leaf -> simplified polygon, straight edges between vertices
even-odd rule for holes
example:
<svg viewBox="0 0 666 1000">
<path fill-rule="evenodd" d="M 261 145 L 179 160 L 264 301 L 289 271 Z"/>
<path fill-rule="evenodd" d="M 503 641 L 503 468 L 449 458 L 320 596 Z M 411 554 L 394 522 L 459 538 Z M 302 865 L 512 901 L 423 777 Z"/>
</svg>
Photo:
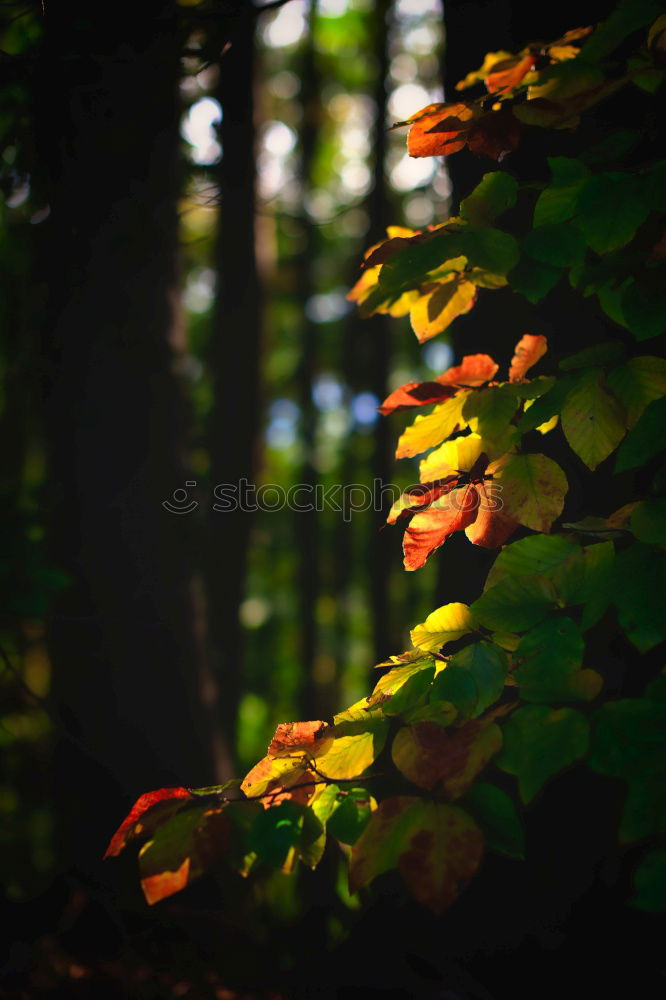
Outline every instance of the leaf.
<svg viewBox="0 0 666 1000">
<path fill-rule="evenodd" d="M 490 549 L 494 549 L 503 545 L 518 527 L 518 522 L 504 513 L 501 508 L 501 499 L 495 496 L 493 490 L 484 481 L 477 485 L 479 501 L 476 519 L 465 528 L 465 534 L 469 541 L 478 546 Z"/>
<path fill-rule="evenodd" d="M 488 629 L 501 631 L 522 631 L 535 625 L 546 616 L 557 600 L 556 592 L 551 582 L 539 576 L 505 577 L 485 592 L 471 606 L 470 610 L 475 619 Z"/>
<path fill-rule="evenodd" d="M 497 171 L 486 174 L 470 195 L 461 202 L 459 214 L 473 225 L 486 225 L 515 205 L 518 186 L 514 177 L 504 171 Z"/>
<path fill-rule="evenodd" d="M 431 791 L 440 783 L 451 799 L 460 798 L 492 757 L 498 753 L 502 745 L 502 733 L 497 724 L 483 720 L 473 720 L 450 732 L 433 722 L 419 722 L 401 728 L 395 736 L 392 747 L 392 759 L 398 770 L 410 781 L 425 790 Z"/>
<path fill-rule="evenodd" d="M 467 485 L 435 500 L 425 511 L 415 514 L 405 531 L 403 542 L 404 568 L 410 572 L 422 567 L 433 552 L 442 545 L 451 534 L 464 529 L 476 519 L 478 511 L 479 495 L 474 485 Z"/>
<path fill-rule="evenodd" d="M 522 539 L 504 548 L 495 561 L 487 578 L 486 587 L 492 586 L 507 575 L 516 576 L 549 576 L 553 570 L 560 566 L 573 554 L 580 550 L 581 546 L 561 535 L 544 535 L 540 534 Z"/>
<path fill-rule="evenodd" d="M 587 61 L 599 61 L 614 51 L 628 35 L 648 24 L 662 12 L 659 4 L 653 0 L 632 0 L 620 4 L 611 13 L 597 28 L 581 49 L 581 57 Z"/>
<path fill-rule="evenodd" d="M 438 377 L 436 381 L 445 385 L 457 385 L 467 387 L 476 387 L 492 379 L 497 372 L 499 367 L 488 354 L 465 355 L 460 365 L 449 368 L 445 373 Z"/>
<path fill-rule="evenodd" d="M 455 395 L 457 391 L 454 387 L 443 385 L 438 382 L 410 382 L 397 389 L 388 396 L 379 408 L 379 412 L 383 415 L 388 415 L 392 413 L 410 408 L 441 402 Z"/>
<path fill-rule="evenodd" d="M 658 357 L 643 356 L 636 357 L 612 370 L 608 377 L 608 385 L 625 409 L 629 428 L 634 426 L 649 403 L 666 395 L 666 360 Z"/>
<path fill-rule="evenodd" d="M 642 910 L 655 913 L 666 911 L 666 848 L 660 848 L 647 853 L 635 873 L 634 880 L 636 894 L 631 901 L 634 906 Z"/>
<path fill-rule="evenodd" d="M 435 290 L 418 298 L 410 310 L 411 325 L 419 343 L 424 343 L 446 329 L 457 317 L 470 311 L 476 302 L 477 290 L 473 283 L 456 276 L 446 282 L 438 284 Z"/>
<path fill-rule="evenodd" d="M 515 348 L 509 371 L 509 378 L 511 382 L 521 381 L 529 369 L 547 352 L 548 345 L 546 336 L 525 334 L 518 343 Z"/>
<path fill-rule="evenodd" d="M 575 709 L 567 708 L 553 709 L 547 706 L 531 705 L 516 709 L 503 727 L 504 745 L 496 764 L 503 770 L 517 777 L 521 799 L 526 803 L 532 800 L 550 778 L 586 754 L 589 742 L 589 726 L 585 717 Z"/>
<path fill-rule="evenodd" d="M 410 119 L 395 126 L 410 124 L 411 128 L 408 134 L 407 147 L 409 155 L 413 157 L 445 156 L 464 148 L 471 125 L 481 112 L 473 105 L 461 102 L 450 104 L 432 104 L 423 109 Z"/>
<path fill-rule="evenodd" d="M 313 751 L 321 745 L 323 741 L 330 738 L 331 734 L 330 727 L 326 722 L 320 720 L 312 722 L 285 723 L 278 726 L 266 753 L 272 757 L 280 757 L 289 756 L 296 751 L 302 750 Z"/>
<path fill-rule="evenodd" d="M 517 427 L 517 432 L 522 435 L 538 427 L 558 414 L 571 388 L 575 383 L 574 377 L 569 376 L 557 380 L 551 389 L 550 389 L 530 406 L 529 410 L 525 412 L 518 422 Z"/>
<path fill-rule="evenodd" d="M 475 434 L 468 434 L 446 442 L 429 454 L 426 459 L 422 460 L 419 467 L 422 484 L 435 481 L 441 481 L 450 475 L 459 475 L 459 471 L 469 472 L 483 453 L 484 442 L 480 436 Z"/>
<path fill-rule="evenodd" d="M 470 151 L 477 155 L 484 155 L 499 162 L 508 153 L 515 151 L 520 143 L 522 131 L 522 124 L 512 111 L 506 108 L 488 112 L 482 115 L 472 126 L 467 136 L 467 144 Z"/>
<path fill-rule="evenodd" d="M 621 472 L 643 466 L 663 450 L 666 437 L 666 397 L 650 403 L 635 425 L 629 432 L 619 448 L 614 471 Z"/>
<path fill-rule="evenodd" d="M 628 244 L 647 215 L 649 209 L 642 196 L 638 181 L 630 174 L 617 172 L 596 175 L 585 180 L 578 197 L 576 220 L 590 247 L 599 254 L 608 253 Z"/>
<path fill-rule="evenodd" d="M 602 372 L 593 370 L 585 373 L 579 378 L 567 396 L 562 409 L 561 417 L 563 431 L 571 448 L 592 471 L 616 449 L 626 432 L 626 417 L 621 405 L 608 388 Z"/>
<path fill-rule="evenodd" d="M 556 518 L 561 514 L 568 485 L 565 474 L 555 462 L 540 453 L 528 455 L 510 455 L 505 463 L 494 475 L 494 484 L 501 486 L 501 498 L 503 502 L 503 513 L 535 531 L 548 531 Z"/>
<path fill-rule="evenodd" d="M 575 215 L 579 193 L 585 180 L 589 175 L 589 171 L 579 159 L 556 157 L 547 159 L 552 175 L 551 184 L 542 191 L 536 203 L 534 215 L 534 226 L 538 227 L 565 222 Z"/>
<path fill-rule="evenodd" d="M 616 555 L 613 579 L 613 600 L 617 608 L 620 623 L 632 644 L 641 652 L 646 652 L 666 638 L 666 622 L 663 615 L 662 599 L 666 584 L 666 566 L 663 554 L 642 543 L 638 542 Z"/>
<path fill-rule="evenodd" d="M 613 340 L 593 345 L 563 359 L 559 364 L 560 369 L 564 371 L 573 371 L 581 368 L 596 367 L 621 360 L 627 351 L 621 341 Z"/>
<path fill-rule="evenodd" d="M 524 254 L 517 265 L 509 274 L 509 281 L 513 289 L 523 295 L 530 302 L 534 304 L 540 301 L 558 282 L 562 276 L 562 270 L 539 263 L 529 256 Z"/>
<path fill-rule="evenodd" d="M 372 694 L 367 700 L 369 706 L 381 705 L 383 713 L 388 716 L 400 714 L 414 707 L 419 701 L 432 682 L 435 671 L 435 665 L 432 657 L 424 656 L 413 663 L 394 668 L 382 677 L 375 687 Z"/>
<path fill-rule="evenodd" d="M 171 815 L 180 810 L 187 801 L 191 801 L 195 796 L 187 789 L 180 787 L 176 788 L 164 788 L 141 795 L 112 838 L 104 855 L 104 859 L 119 855 L 130 840 L 140 836 L 148 836 Z"/>
<path fill-rule="evenodd" d="M 463 802 L 483 832 L 487 847 L 491 850 L 518 860 L 524 860 L 525 840 L 523 827 L 514 802 L 503 790 L 494 785 L 483 782 L 474 783 L 468 790 Z"/>
<path fill-rule="evenodd" d="M 621 310 L 626 326 L 638 340 L 650 339 L 663 333 L 666 326 L 666 293 L 664 289 L 661 268 L 655 268 L 645 273 L 642 278 L 630 281 L 624 289 L 621 300 Z"/>
<path fill-rule="evenodd" d="M 523 249 L 527 254 L 542 265 L 558 268 L 565 268 L 574 267 L 581 264 L 585 255 L 585 243 L 582 233 L 571 223 L 545 224 L 528 233 L 523 243 Z"/>
<path fill-rule="evenodd" d="M 397 458 L 413 457 L 435 446 L 447 438 L 457 429 L 464 424 L 462 413 L 463 407 L 468 395 L 467 391 L 461 391 L 457 395 L 438 406 L 428 416 L 418 415 L 414 423 L 407 428 L 400 437 L 396 454 Z"/>
<path fill-rule="evenodd" d="M 512 53 L 502 50 L 499 51 L 487 53 L 484 58 L 483 64 L 478 70 L 468 73 L 464 79 L 456 84 L 456 90 L 462 90 L 484 81 L 495 65 L 505 60 L 512 58 Z"/>
<path fill-rule="evenodd" d="M 584 642 L 578 626 L 569 618 L 559 617 L 542 622 L 524 635 L 514 654 L 515 676 L 520 687 L 520 695 L 526 701 L 544 703 L 554 701 L 591 700 L 597 696 L 601 688 L 601 676 L 593 670 L 580 669 L 584 652 Z"/>
<path fill-rule="evenodd" d="M 448 494 L 457 487 L 460 477 L 457 473 L 434 482 L 418 484 L 406 490 L 392 506 L 387 519 L 387 524 L 393 525 L 399 523 L 410 515 L 426 509 L 443 496 Z"/>
<path fill-rule="evenodd" d="M 475 627 L 474 618 L 467 605 L 457 602 L 444 605 L 431 613 L 422 624 L 416 626 L 410 633 L 413 645 L 419 649 L 434 652 L 438 651 L 443 645 L 456 640 L 473 631 Z"/>
<path fill-rule="evenodd" d="M 292 867 L 290 855 L 293 853 L 311 867 L 315 867 L 322 855 L 325 842 L 324 828 L 311 809 L 301 804 L 292 802 L 285 802 L 258 814 L 250 830 L 247 843 L 248 849 L 257 855 L 258 860 L 271 867 L 290 871 Z"/>
<path fill-rule="evenodd" d="M 496 63 L 491 72 L 485 79 L 486 87 L 490 93 L 506 93 L 520 84 L 528 73 L 534 68 L 535 56 L 531 53 L 522 57 L 516 57 Z"/>
<path fill-rule="evenodd" d="M 328 824 L 328 832 L 340 842 L 352 846 L 359 838 L 368 824 L 373 812 L 378 806 L 375 800 L 364 788 L 352 788 L 345 792 L 345 796 L 333 814 Z"/>
<path fill-rule="evenodd" d="M 151 905 L 179 891 L 215 864 L 225 853 L 231 837 L 231 827 L 224 806 L 214 807 L 207 803 L 185 809 L 170 818 L 156 829 L 151 839 L 144 845 L 139 854 L 139 862 L 142 888 L 147 902 Z"/>
<path fill-rule="evenodd" d="M 479 715 L 497 701 L 502 695 L 508 668 L 508 660 L 504 651 L 492 643 L 484 641 L 471 644 L 453 655 L 435 679 L 430 696 L 431 701 L 439 700 L 450 701 L 456 706 L 462 716 L 472 718 Z M 463 690 L 464 705 L 458 703 L 458 693 Z"/>
<path fill-rule="evenodd" d="M 381 802 L 361 837 L 353 847 L 350 871 L 350 891 L 356 891 L 384 872 L 397 867 L 409 890 L 416 899 L 438 915 L 454 902 L 463 886 L 477 871 L 483 852 L 483 841 L 480 831 L 469 815 L 460 808 L 406 796 L 395 796 Z"/>
<path fill-rule="evenodd" d="M 666 499 L 660 498 L 638 503 L 634 508 L 631 517 L 631 530 L 639 541 L 662 546 L 666 546 Z"/>
<path fill-rule="evenodd" d="M 380 713 L 367 713 L 364 718 L 357 720 L 347 718 L 347 713 L 343 712 L 334 717 L 335 740 L 327 745 L 315 757 L 317 772 L 330 780 L 336 781 L 352 779 L 361 776 L 374 761 L 383 748 L 388 730 L 388 720 Z"/>
</svg>

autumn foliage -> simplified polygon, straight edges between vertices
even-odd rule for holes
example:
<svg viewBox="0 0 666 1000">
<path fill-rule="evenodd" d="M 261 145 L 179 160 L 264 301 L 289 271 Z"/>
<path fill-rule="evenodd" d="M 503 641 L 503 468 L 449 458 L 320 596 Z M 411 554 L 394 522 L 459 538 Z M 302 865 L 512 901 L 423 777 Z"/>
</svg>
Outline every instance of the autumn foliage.
<svg viewBox="0 0 666 1000">
<path fill-rule="evenodd" d="M 534 305 L 562 282 L 595 304 L 606 334 L 550 366 L 547 338 L 519 328 L 512 358 L 470 353 L 430 382 L 404 384 L 382 402 L 381 414 L 408 416 L 395 451 L 398 459 L 419 458 L 419 484 L 403 492 L 388 514 L 387 523 L 402 532 L 405 570 L 418 570 L 457 532 L 497 554 L 479 598 L 469 605 L 457 601 L 436 609 L 411 630 L 412 648 L 381 663 L 372 693 L 329 720 L 282 724 L 262 759 L 241 782 L 214 789 L 170 789 L 143 795 L 111 841 L 107 854 L 116 856 L 130 841 L 142 841 L 139 862 L 146 899 L 153 904 L 220 862 L 241 872 L 319 864 L 329 837 L 349 860 L 349 890 L 357 893 L 388 870 L 397 869 L 411 894 L 437 914 L 450 905 L 477 871 L 486 850 L 521 859 L 525 850 L 521 814 L 554 775 L 576 762 L 622 783 L 626 792 L 618 833 L 621 843 L 644 847 L 636 869 L 634 905 L 662 910 L 666 868 L 663 733 L 666 710 L 664 676 L 656 673 L 638 697 L 614 698 L 601 662 L 589 655 L 589 637 L 597 626 L 618 636 L 639 654 L 648 654 L 666 638 L 660 603 L 665 574 L 666 476 L 659 464 L 666 414 L 666 360 L 648 343 L 666 330 L 664 232 L 666 161 L 638 154 L 640 134 L 615 134 L 575 156 L 548 159 L 548 181 L 539 185 L 519 183 L 510 171 L 510 156 L 528 130 L 575 130 L 588 110 L 624 88 L 638 88 L 657 99 L 664 75 L 664 19 L 656 3 L 623 3 L 602 25 L 571 30 L 555 42 L 528 44 L 520 53 L 493 52 L 457 86 L 461 93 L 476 88 L 477 96 L 423 108 L 404 123 L 411 156 L 449 156 L 466 147 L 489 160 L 489 172 L 460 205 L 459 214 L 423 231 L 390 227 L 385 241 L 369 249 L 350 297 L 364 315 L 407 316 L 419 342 L 428 341 L 474 308 L 479 298 L 505 287 Z M 615 511 L 597 491 L 588 512 L 574 521 L 563 521 L 572 474 L 602 466 L 611 477 L 648 465 L 653 474 L 648 488 Z M 381 773 L 395 776 L 395 793 L 373 796 L 373 767 L 381 755 Z M 518 205 L 533 222 L 519 235 L 501 220 Z M 549 434 L 561 441 L 566 469 L 546 453 Z M 499 771 L 515 778 L 511 795 L 494 780 Z"/>
</svg>

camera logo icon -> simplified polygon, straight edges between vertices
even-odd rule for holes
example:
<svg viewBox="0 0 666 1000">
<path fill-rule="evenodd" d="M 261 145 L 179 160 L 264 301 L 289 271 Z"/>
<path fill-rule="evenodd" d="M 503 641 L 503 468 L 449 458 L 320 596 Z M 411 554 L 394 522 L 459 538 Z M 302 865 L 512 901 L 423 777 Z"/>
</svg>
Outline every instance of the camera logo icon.
<svg viewBox="0 0 666 1000">
<path fill-rule="evenodd" d="M 192 512 L 199 506 L 198 502 L 192 499 L 188 501 L 188 494 L 187 489 L 178 488 L 173 492 L 171 500 L 166 500 L 162 502 L 162 506 L 170 513 L 179 514 L 187 514 Z M 186 481 L 185 487 L 197 487 L 196 481 Z"/>
</svg>

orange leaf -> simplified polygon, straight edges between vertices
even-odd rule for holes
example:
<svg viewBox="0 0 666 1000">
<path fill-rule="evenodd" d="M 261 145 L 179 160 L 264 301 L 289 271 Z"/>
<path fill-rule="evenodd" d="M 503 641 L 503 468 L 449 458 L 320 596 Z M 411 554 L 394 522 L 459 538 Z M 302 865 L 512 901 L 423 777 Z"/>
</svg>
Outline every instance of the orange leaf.
<svg viewBox="0 0 666 1000">
<path fill-rule="evenodd" d="M 464 356 L 460 365 L 450 368 L 436 379 L 437 382 L 445 385 L 478 386 L 490 380 L 498 370 L 498 366 L 491 357 L 485 354 L 475 354 L 477 355 Z"/>
<path fill-rule="evenodd" d="M 166 871 L 159 874 L 147 877 L 141 880 L 141 885 L 147 902 L 151 905 L 183 889 L 188 883 L 190 868 L 190 858 L 186 857 L 180 867 L 175 871 Z"/>
<path fill-rule="evenodd" d="M 509 379 L 513 382 L 521 381 L 527 372 L 547 351 L 547 338 L 542 335 L 535 335 L 525 334 L 515 347 L 515 353 L 509 371 Z"/>
<path fill-rule="evenodd" d="M 456 394 L 456 389 L 443 386 L 439 381 L 433 382 L 410 382 L 397 389 L 387 397 L 379 408 L 379 412 L 384 415 L 410 408 L 422 406 L 442 401 Z"/>
<path fill-rule="evenodd" d="M 393 504 L 387 519 L 388 524 L 393 525 L 400 522 L 405 516 L 409 516 L 427 508 L 436 500 L 455 489 L 460 477 L 456 474 L 434 482 L 419 484 L 404 491 L 400 498 Z"/>
<path fill-rule="evenodd" d="M 147 824 L 139 822 L 150 811 L 152 820 L 158 819 L 163 820 L 172 812 L 177 811 L 181 806 L 183 800 L 190 800 L 195 797 L 186 789 L 182 787 L 175 788 L 165 788 L 143 794 L 136 802 L 126 818 L 113 836 L 103 858 L 118 856 L 129 841 L 135 837 L 151 831 L 146 829 Z M 154 823 L 150 823 L 150 829 L 154 828 Z"/>
<path fill-rule="evenodd" d="M 422 567 L 433 552 L 442 545 L 451 534 L 464 529 L 477 518 L 479 497 L 475 486 L 469 484 L 438 500 L 425 511 L 414 516 L 405 532 L 403 543 L 404 561 L 405 569 L 411 571 Z"/>
<path fill-rule="evenodd" d="M 521 59 L 517 57 L 499 62 L 494 65 L 493 70 L 486 78 L 485 82 L 487 89 L 490 93 L 503 93 L 520 84 L 524 78 L 534 67 L 535 57 L 531 53 Z"/>
<path fill-rule="evenodd" d="M 481 499 L 476 520 L 465 529 L 465 533 L 470 542 L 478 546 L 490 549 L 498 548 L 503 545 L 518 527 L 518 522 L 495 507 L 499 502 L 488 489 L 485 483 L 481 483 L 478 487 Z"/>
<path fill-rule="evenodd" d="M 448 155 L 465 147 L 467 135 L 472 124 L 480 112 L 472 105 L 461 102 L 452 104 L 439 104 L 431 105 L 421 111 L 415 118 L 410 120 L 411 127 L 408 137 L 407 146 L 409 155 L 415 157 L 439 156 Z"/>
<path fill-rule="evenodd" d="M 329 725 L 323 721 L 287 723 L 278 725 L 267 751 L 268 757 L 277 757 L 289 755 L 296 750 L 303 749 L 311 750 L 320 744 L 321 740 L 326 738 Z"/>
</svg>

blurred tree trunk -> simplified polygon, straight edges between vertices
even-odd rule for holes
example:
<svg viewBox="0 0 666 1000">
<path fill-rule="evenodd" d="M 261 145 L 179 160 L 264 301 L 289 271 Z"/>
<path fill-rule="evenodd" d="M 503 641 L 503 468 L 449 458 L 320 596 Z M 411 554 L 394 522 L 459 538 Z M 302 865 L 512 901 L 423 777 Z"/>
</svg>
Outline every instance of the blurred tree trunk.
<svg viewBox="0 0 666 1000">
<path fill-rule="evenodd" d="M 98 764 L 87 763 L 73 744 L 60 745 L 56 776 L 67 856 L 97 855 L 130 798 L 159 785 L 202 785 L 215 779 L 208 708 L 212 689 L 205 662 L 205 632 L 196 567 L 196 515 L 167 513 L 161 503 L 185 485 L 188 413 L 177 365 L 185 345 L 177 298 L 177 199 L 180 192 L 178 87 L 182 39 L 177 20 L 178 7 L 167 0 L 147 0 L 141 5 L 45 4 L 45 42 L 36 87 L 38 139 L 50 194 L 50 217 L 43 224 L 43 280 L 49 292 L 43 330 L 44 400 L 51 544 L 56 563 L 71 574 L 71 585 L 50 625 L 54 704 Z M 83 824 L 81 814 L 85 802 L 91 805 Z"/>
<path fill-rule="evenodd" d="M 220 57 L 217 96 L 224 112 L 220 131 L 223 153 L 217 172 L 221 204 L 215 265 L 219 282 L 209 354 L 214 390 L 214 406 L 209 425 L 209 446 L 213 484 L 256 483 L 258 437 L 260 414 L 260 367 L 262 320 L 262 291 L 258 273 L 255 236 L 256 192 L 254 75 L 255 71 L 255 12 L 248 0 L 233 0 L 225 5 L 225 30 L 229 44 Z M 242 690 L 243 637 L 239 613 L 245 590 L 249 544 L 253 517 L 249 510 L 214 511 L 208 549 L 207 571 L 211 635 L 221 696 L 216 712 L 227 740 L 234 748 L 238 706 Z"/>
</svg>

